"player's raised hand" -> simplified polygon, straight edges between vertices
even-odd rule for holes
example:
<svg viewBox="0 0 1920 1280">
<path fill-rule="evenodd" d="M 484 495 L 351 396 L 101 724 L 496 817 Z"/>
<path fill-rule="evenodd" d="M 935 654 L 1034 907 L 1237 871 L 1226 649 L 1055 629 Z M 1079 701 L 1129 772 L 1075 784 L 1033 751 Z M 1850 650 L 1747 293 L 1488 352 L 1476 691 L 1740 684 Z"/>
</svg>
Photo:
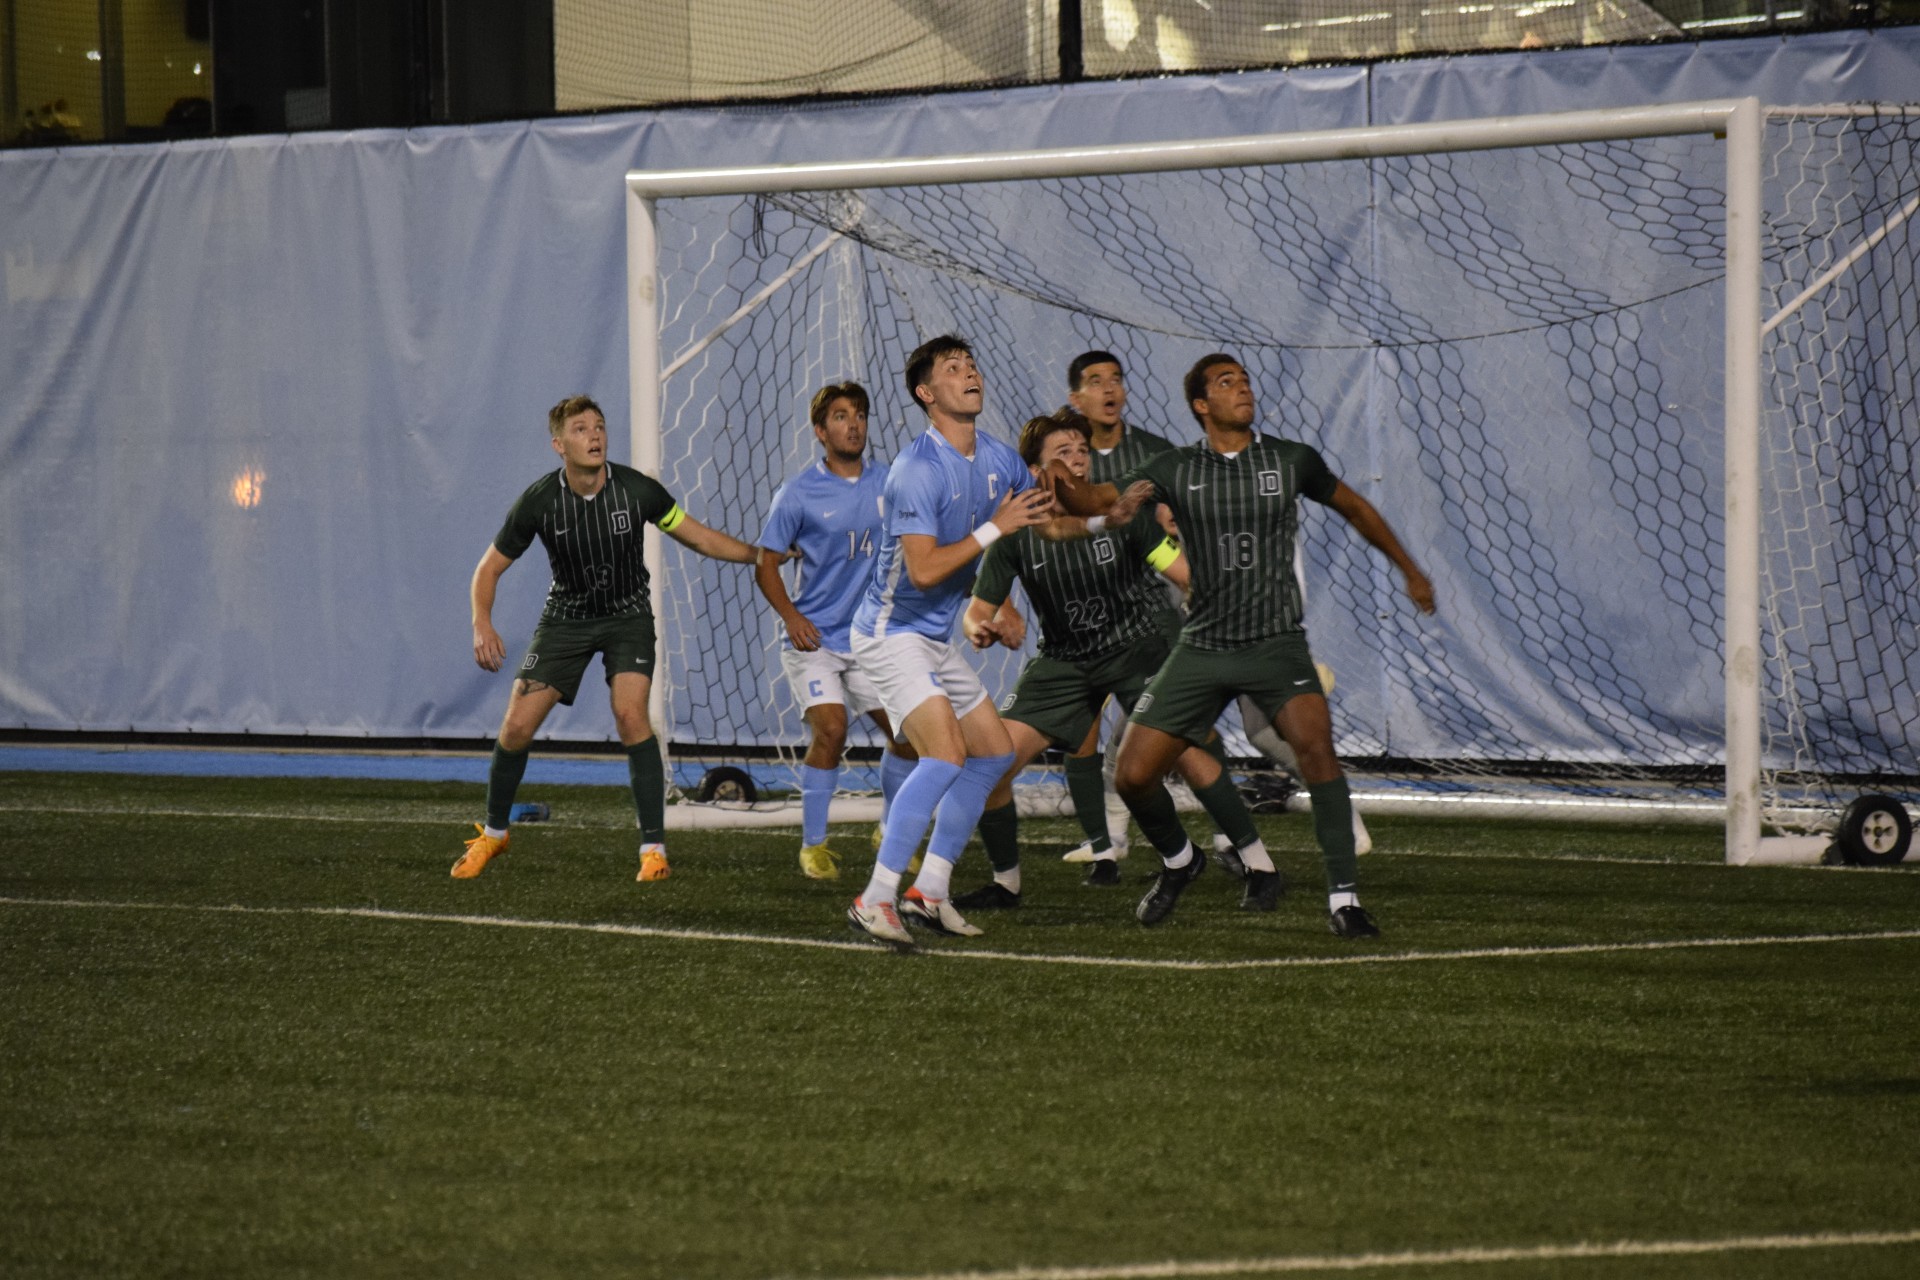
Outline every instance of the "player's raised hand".
<svg viewBox="0 0 1920 1280">
<path fill-rule="evenodd" d="M 1046 488 L 1036 487 L 1012 494 L 1003 499 L 991 518 L 1004 534 L 1045 522 L 1054 515 L 1054 497 Z"/>
<path fill-rule="evenodd" d="M 1142 506 L 1154 496 L 1155 486 L 1147 481 L 1137 481 L 1123 492 L 1109 509 L 1106 518 L 1109 526 L 1125 525 Z"/>
<path fill-rule="evenodd" d="M 477 665 L 490 672 L 497 672 L 501 669 L 505 655 L 504 644 L 496 631 L 488 622 L 475 623 L 473 634 L 473 651 Z"/>
</svg>

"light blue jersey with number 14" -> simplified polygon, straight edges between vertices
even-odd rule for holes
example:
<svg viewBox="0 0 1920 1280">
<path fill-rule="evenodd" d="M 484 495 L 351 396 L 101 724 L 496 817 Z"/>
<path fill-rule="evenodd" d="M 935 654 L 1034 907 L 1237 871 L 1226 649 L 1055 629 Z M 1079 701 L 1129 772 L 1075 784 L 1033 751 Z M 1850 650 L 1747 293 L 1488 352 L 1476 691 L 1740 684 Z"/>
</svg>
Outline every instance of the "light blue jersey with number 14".
<svg viewBox="0 0 1920 1280">
<path fill-rule="evenodd" d="M 784 482 L 774 497 L 757 545 L 776 552 L 798 551 L 800 566 L 800 588 L 794 599 L 795 608 L 820 631 L 822 648 L 837 652 L 850 651 L 849 622 L 869 579 L 882 534 L 882 499 L 888 474 L 886 465 L 867 462 L 859 478 L 848 480 L 829 471 L 821 460 Z"/>
</svg>

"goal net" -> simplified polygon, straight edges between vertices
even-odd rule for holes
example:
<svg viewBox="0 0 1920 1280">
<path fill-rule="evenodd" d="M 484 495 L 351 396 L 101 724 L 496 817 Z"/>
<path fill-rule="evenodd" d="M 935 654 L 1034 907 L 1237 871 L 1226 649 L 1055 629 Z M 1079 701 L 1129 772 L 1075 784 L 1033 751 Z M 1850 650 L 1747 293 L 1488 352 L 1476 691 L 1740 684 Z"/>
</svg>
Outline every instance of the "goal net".
<svg viewBox="0 0 1920 1280">
<path fill-rule="evenodd" d="M 1308 442 L 1385 515 L 1437 585 L 1438 616 L 1417 616 L 1389 565 L 1330 511 L 1302 504 L 1309 641 L 1335 674 L 1335 737 L 1363 807 L 1723 821 L 1731 792 L 1742 824 L 1788 831 L 1818 829 L 1861 786 L 1914 795 L 1920 679 L 1916 355 L 1920 355 L 1920 112 L 1877 107 L 1776 110 L 1717 103 L 1183 145 L 736 172 L 630 175 L 636 450 L 699 518 L 753 538 L 775 486 L 817 454 L 805 407 L 818 385 L 852 377 L 874 394 L 870 456 L 885 462 L 926 426 L 900 381 L 905 354 L 928 335 L 955 331 L 973 342 L 987 385 L 983 428 L 1004 438 L 1065 399 L 1067 362 L 1090 347 L 1118 353 L 1127 371 L 1130 422 L 1184 444 L 1199 436 L 1179 384 L 1200 354 L 1231 351 L 1253 375 L 1263 431 Z M 663 719 L 672 749 L 792 767 L 805 744 L 799 712 L 780 674 L 775 621 L 745 572 L 667 547 L 662 578 Z M 979 658 L 988 689 L 1005 692 L 1026 655 L 997 650 Z M 1757 245 L 1728 212 L 1733 195 L 1758 185 Z M 1744 151 L 1723 137 L 1737 109 L 1753 122 Z M 1229 749 L 1251 755 L 1230 708 Z"/>
</svg>

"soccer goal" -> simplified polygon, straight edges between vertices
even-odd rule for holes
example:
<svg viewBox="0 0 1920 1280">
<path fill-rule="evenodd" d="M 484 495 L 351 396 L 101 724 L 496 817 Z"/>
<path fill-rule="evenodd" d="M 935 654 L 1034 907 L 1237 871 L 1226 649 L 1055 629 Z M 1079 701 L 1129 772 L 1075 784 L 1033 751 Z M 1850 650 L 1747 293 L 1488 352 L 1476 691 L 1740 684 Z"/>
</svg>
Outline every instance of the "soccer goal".
<svg viewBox="0 0 1920 1280">
<path fill-rule="evenodd" d="M 1064 400 L 1066 362 L 1089 347 L 1120 354 L 1131 390 L 1129 421 L 1181 443 L 1196 437 L 1179 385 L 1192 360 L 1215 349 L 1238 354 L 1255 379 L 1263 429 L 1310 442 L 1389 518 L 1438 586 L 1439 616 L 1417 617 L 1386 565 L 1336 518 L 1309 507 L 1304 527 L 1310 641 L 1336 674 L 1335 734 L 1364 810 L 1725 822 L 1730 861 L 1818 858 L 1843 808 L 1864 790 L 1920 798 L 1920 554 L 1916 554 L 1920 336 L 1920 110 L 1881 106 L 1771 109 L 1741 100 L 1178 143 L 628 175 L 633 456 L 706 519 L 752 536 L 775 485 L 815 454 L 804 407 L 815 386 L 853 376 L 873 391 L 872 455 L 884 462 L 925 426 L 899 381 L 905 354 L 925 336 L 954 330 L 974 342 L 987 383 L 986 429 L 1003 436 Z M 791 763 L 804 731 L 779 672 L 775 623 L 744 572 L 667 549 L 655 577 L 664 642 L 655 716 L 675 750 Z M 1008 689 L 1022 654 L 985 654 L 988 687 Z"/>
</svg>

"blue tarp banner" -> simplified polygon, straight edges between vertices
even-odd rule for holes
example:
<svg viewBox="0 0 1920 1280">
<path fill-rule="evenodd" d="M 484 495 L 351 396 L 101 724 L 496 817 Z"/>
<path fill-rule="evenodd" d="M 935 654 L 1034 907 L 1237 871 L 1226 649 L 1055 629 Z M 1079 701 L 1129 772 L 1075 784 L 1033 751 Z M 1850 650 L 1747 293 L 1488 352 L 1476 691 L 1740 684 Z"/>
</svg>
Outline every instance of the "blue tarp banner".
<svg viewBox="0 0 1920 1280">
<path fill-rule="evenodd" d="M 1656 48 L 1587 50 L 830 104 L 661 112 L 476 127 L 0 153 L 0 726 L 47 730 L 486 737 L 497 727 L 508 678 L 480 672 L 470 657 L 467 581 L 514 496 L 555 461 L 546 443 L 545 408 L 573 391 L 597 395 L 614 425 L 614 456 L 627 456 L 624 171 L 1219 136 L 1752 94 L 1778 103 L 1913 97 L 1920 88 L 1920 28 Z M 547 583 L 542 556 L 508 573 L 494 614 L 510 646 L 525 644 Z M 556 737 L 612 738 L 602 699 L 584 689 L 578 707 L 549 726 Z M 759 514 L 729 531 L 752 538 Z"/>
</svg>

